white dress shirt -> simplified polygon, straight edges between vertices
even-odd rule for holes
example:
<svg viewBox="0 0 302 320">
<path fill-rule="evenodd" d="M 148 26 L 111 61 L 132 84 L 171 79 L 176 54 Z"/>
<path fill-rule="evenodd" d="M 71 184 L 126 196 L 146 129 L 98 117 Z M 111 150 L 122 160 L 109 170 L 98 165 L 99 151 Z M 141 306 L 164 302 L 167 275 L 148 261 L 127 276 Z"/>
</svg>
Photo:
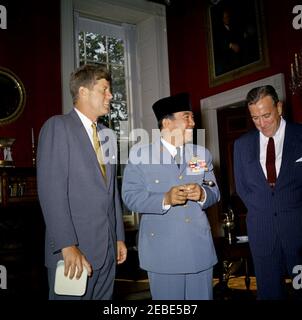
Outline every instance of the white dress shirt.
<svg viewBox="0 0 302 320">
<path fill-rule="evenodd" d="M 77 112 L 77 113 L 88 135 L 91 142 L 92 146 L 94 146 L 93 141 L 93 131 L 92 126 L 91 126 L 93 122 L 87 117 L 76 108 L 73 109 Z"/>
<path fill-rule="evenodd" d="M 274 138 L 275 150 L 275 164 L 277 177 L 278 177 L 280 170 L 282 158 L 285 132 L 286 123 L 284 119 L 281 117 L 280 125 L 275 134 L 273 137 Z M 260 160 L 261 166 L 266 177 L 267 177 L 266 162 L 267 145 L 268 143 L 269 137 L 264 136 L 260 131 Z"/>
</svg>

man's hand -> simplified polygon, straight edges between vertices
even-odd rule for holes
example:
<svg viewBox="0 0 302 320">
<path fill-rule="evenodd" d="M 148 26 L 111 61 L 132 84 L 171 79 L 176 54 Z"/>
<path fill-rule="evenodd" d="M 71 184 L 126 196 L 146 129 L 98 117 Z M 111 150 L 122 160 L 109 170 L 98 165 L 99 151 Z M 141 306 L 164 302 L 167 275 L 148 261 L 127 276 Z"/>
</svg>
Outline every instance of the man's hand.
<svg viewBox="0 0 302 320">
<path fill-rule="evenodd" d="M 187 199 L 193 201 L 203 201 L 205 197 L 204 191 L 200 186 L 200 185 L 195 183 L 193 184 L 188 184 L 184 185 L 184 189 L 187 193 Z"/>
<path fill-rule="evenodd" d="M 69 272 L 69 278 L 72 279 L 75 275 L 76 272 L 76 280 L 80 278 L 83 271 L 83 267 L 86 267 L 88 273 L 88 277 L 92 275 L 92 268 L 90 264 L 80 250 L 75 246 L 70 246 L 62 249 L 62 253 L 64 260 L 64 275 L 67 276 Z"/>
<path fill-rule="evenodd" d="M 166 194 L 165 192 L 164 201 L 164 205 L 170 205 L 172 206 L 185 204 L 185 203 L 187 200 L 187 193 L 185 190 L 185 186 L 181 185 L 179 186 L 175 186 L 170 189 Z"/>
<path fill-rule="evenodd" d="M 127 256 L 127 249 L 125 243 L 122 241 L 117 241 L 117 264 L 121 264 L 126 260 Z"/>
</svg>

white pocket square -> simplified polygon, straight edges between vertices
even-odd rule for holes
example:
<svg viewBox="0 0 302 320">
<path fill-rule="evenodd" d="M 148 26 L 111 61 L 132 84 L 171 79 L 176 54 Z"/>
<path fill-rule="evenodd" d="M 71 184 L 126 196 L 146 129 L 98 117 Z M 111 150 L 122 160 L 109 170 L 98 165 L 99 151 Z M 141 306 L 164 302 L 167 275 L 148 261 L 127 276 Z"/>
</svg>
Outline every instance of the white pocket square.
<svg viewBox="0 0 302 320">
<path fill-rule="evenodd" d="M 297 158 L 296 162 L 302 162 L 302 157 L 298 159 Z"/>
</svg>

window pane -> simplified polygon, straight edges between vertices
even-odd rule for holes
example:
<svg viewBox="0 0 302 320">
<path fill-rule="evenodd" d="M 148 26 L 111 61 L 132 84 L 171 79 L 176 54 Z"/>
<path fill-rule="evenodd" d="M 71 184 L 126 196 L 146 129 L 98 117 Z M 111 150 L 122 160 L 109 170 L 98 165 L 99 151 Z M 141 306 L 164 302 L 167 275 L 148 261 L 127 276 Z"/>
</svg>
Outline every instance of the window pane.
<svg viewBox="0 0 302 320">
<path fill-rule="evenodd" d="M 112 79 L 111 88 L 113 96 L 111 103 L 111 109 L 110 114 L 100 118 L 100 121 L 105 125 L 116 131 L 117 135 L 120 136 L 120 121 L 124 121 L 128 120 L 126 83 L 124 49 L 124 44 L 123 40 L 112 37 L 104 36 L 100 34 L 82 31 L 79 34 L 79 61 L 80 65 L 88 63 L 105 63 L 110 70 Z"/>
<path fill-rule="evenodd" d="M 86 33 L 86 58 L 87 62 L 106 62 L 107 53 L 106 48 L 106 37 L 92 33 Z"/>
<path fill-rule="evenodd" d="M 100 122 L 106 126 L 108 127 L 112 127 L 110 125 L 110 115 L 105 115 L 98 118 L 99 123 Z"/>
<path fill-rule="evenodd" d="M 124 65 L 124 45 L 122 40 L 109 37 L 108 40 L 108 51 L 109 63 L 112 64 L 117 64 Z"/>
<path fill-rule="evenodd" d="M 86 57 L 85 52 L 85 43 L 84 32 L 80 32 L 79 35 L 78 39 L 79 43 L 79 59 L 80 61 L 84 61 Z"/>
<path fill-rule="evenodd" d="M 111 125 L 112 129 L 116 131 L 117 134 L 119 134 L 120 128 L 120 121 L 124 121 L 128 120 L 127 104 L 124 102 L 111 101 Z"/>
<path fill-rule="evenodd" d="M 113 100 L 122 101 L 126 101 L 126 87 L 125 74 L 125 70 L 123 66 L 119 67 L 120 66 L 111 66 L 112 84 L 112 88 Z"/>
</svg>

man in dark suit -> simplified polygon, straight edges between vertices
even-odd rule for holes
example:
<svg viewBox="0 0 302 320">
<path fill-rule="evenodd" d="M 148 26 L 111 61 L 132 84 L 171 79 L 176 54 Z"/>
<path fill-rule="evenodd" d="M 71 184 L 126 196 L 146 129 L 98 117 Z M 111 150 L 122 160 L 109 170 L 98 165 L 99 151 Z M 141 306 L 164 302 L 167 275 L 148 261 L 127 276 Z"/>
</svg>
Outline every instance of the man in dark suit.
<svg viewBox="0 0 302 320">
<path fill-rule="evenodd" d="M 257 129 L 246 134 L 237 140 L 234 147 L 234 168 L 236 187 L 238 193 L 248 209 L 247 220 L 247 227 L 250 246 L 254 263 L 257 285 L 258 299 L 283 299 L 286 293 L 284 277 L 288 275 L 293 277 L 293 266 L 302 264 L 302 126 L 298 124 L 292 124 L 285 121 L 282 117 L 282 104 L 279 100 L 275 89 L 268 85 L 252 89 L 247 96 L 247 104 L 253 121 Z"/>
<path fill-rule="evenodd" d="M 105 115 L 109 112 L 112 95 L 110 89 L 110 75 L 105 67 L 101 65 L 84 65 L 71 74 L 70 88 L 74 104 L 74 108 L 69 114 L 56 116 L 49 119 L 43 126 L 40 133 L 37 156 L 37 174 L 39 198 L 46 225 L 45 255 L 50 287 L 49 299 L 111 299 L 114 283 L 116 262 L 121 263 L 125 261 L 127 252 L 124 242 L 124 232 L 121 207 L 115 172 L 114 161 L 106 161 L 100 144 L 101 138 L 109 129 L 97 122 L 98 117 Z M 62 259 L 65 263 L 65 275 L 71 278 L 81 276 L 83 268 L 87 269 L 89 275 L 86 294 L 82 297 L 58 295 L 54 293 L 54 282 L 57 261 Z M 117 158 L 113 155 L 111 160 Z"/>
</svg>

